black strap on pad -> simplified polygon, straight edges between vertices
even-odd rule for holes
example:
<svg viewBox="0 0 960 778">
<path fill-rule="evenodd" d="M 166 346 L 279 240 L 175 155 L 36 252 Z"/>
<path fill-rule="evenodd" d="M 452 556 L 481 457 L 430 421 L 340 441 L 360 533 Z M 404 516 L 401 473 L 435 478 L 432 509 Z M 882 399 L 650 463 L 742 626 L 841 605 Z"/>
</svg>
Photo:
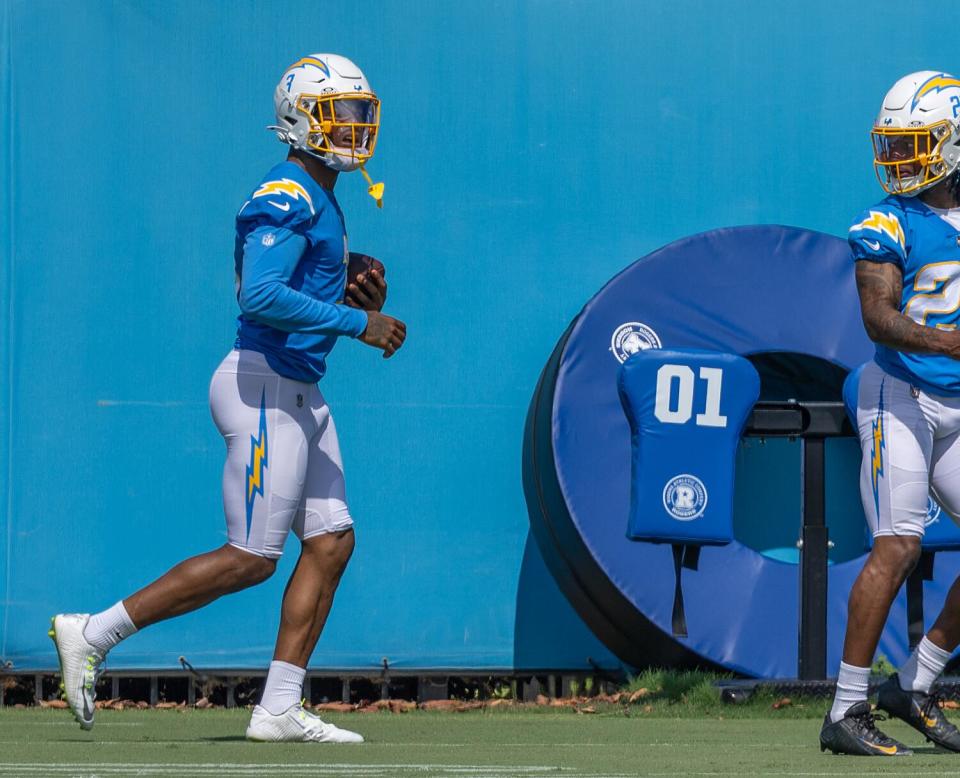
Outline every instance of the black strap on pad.
<svg viewBox="0 0 960 778">
<path fill-rule="evenodd" d="M 684 568 L 694 571 L 698 569 L 701 546 L 697 545 L 679 544 L 674 543 L 672 547 L 675 575 L 675 589 L 672 616 L 672 629 L 674 637 L 688 637 L 683 597 L 681 576 Z"/>
</svg>

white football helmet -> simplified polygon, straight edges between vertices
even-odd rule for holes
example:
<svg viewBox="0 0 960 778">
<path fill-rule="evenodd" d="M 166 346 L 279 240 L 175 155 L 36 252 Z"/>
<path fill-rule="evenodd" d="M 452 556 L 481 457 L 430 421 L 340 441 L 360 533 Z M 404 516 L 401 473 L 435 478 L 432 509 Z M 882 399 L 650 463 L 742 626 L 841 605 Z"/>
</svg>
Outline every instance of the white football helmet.
<svg viewBox="0 0 960 778">
<path fill-rule="evenodd" d="M 317 53 L 301 58 L 286 69 L 275 91 L 274 97 L 277 125 L 270 127 L 282 142 L 316 157 L 329 167 L 339 171 L 354 171 L 373 156 L 380 120 L 380 102 L 360 69 L 347 58 L 333 54 Z"/>
<path fill-rule="evenodd" d="M 956 172 L 960 161 L 960 80 L 946 73 L 935 71 L 922 71 L 907 75 L 896 82 L 885 97 L 871 134 L 874 148 L 874 165 L 879 181 L 886 192 L 913 197 Z"/>
</svg>

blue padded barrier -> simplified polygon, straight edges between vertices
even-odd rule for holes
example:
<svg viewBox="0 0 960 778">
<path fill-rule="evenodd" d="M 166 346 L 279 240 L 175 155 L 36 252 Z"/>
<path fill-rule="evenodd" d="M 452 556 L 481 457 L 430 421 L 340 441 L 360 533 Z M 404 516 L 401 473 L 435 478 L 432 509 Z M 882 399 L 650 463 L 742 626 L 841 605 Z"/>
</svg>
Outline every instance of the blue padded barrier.
<svg viewBox="0 0 960 778">
<path fill-rule="evenodd" d="M 736 537 L 728 545 L 703 547 L 697 573 L 684 580 L 684 598 L 690 629 L 687 639 L 671 639 L 674 563 L 669 545 L 631 542 L 622 530 L 630 510 L 631 434 L 617 391 L 617 372 L 630 356 L 646 349 L 709 349 L 741 355 L 754 361 L 770 355 L 810 357 L 837 368 L 841 375 L 870 358 L 874 348 L 863 331 L 848 246 L 839 238 L 796 228 L 760 226 L 718 230 L 680 240 L 625 268 L 590 300 L 562 337 L 543 373 L 529 413 L 524 459 L 526 492 L 532 529 L 551 572 L 583 618 L 614 652 L 629 663 L 665 662 L 720 666 L 758 677 L 793 677 L 797 669 L 798 566 L 769 558 Z M 794 540 L 799 534 L 800 473 L 797 459 L 770 462 L 771 474 L 796 490 L 787 496 L 769 491 L 770 480 L 737 476 L 735 504 L 755 521 L 787 526 Z M 855 483 L 855 446 L 827 448 L 827 522 L 832 530 L 862 533 L 863 519 Z M 862 565 L 863 555 L 835 561 L 828 569 L 828 671 L 834 672 L 839 663 L 849 590 Z M 907 656 L 906 601 L 903 594 L 896 600 L 878 650 L 896 664 Z M 935 615 L 960 567 L 960 561 L 947 554 L 925 592 L 928 614 Z M 840 400 L 840 384 L 827 384 L 801 399 Z M 784 393 L 795 388 L 807 390 L 802 369 L 781 382 Z M 761 369 L 761 400 L 769 398 L 771 382 Z M 830 479 L 843 473 L 843 489 Z"/>
</svg>

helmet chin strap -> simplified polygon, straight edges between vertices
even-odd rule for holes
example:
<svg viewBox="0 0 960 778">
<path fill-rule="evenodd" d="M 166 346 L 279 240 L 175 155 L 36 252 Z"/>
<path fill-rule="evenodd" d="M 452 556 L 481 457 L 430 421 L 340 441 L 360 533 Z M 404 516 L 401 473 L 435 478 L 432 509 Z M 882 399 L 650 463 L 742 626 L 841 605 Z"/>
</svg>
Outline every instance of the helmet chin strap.
<svg viewBox="0 0 960 778">
<path fill-rule="evenodd" d="M 960 203 L 960 167 L 951 173 L 947 178 L 948 185 L 951 196 L 954 198 L 954 201 Z"/>
</svg>

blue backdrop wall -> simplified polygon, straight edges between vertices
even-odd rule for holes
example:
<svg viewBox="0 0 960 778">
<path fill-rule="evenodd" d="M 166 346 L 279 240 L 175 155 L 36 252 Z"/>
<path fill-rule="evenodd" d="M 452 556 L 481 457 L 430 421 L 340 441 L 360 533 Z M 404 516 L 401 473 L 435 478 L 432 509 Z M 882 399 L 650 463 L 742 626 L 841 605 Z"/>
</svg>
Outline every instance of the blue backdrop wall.
<svg viewBox="0 0 960 778">
<path fill-rule="evenodd" d="M 313 665 L 346 668 L 378 667 L 384 657 L 398 667 L 509 668 L 615 666 L 618 661 L 583 627 L 548 575 L 529 535 L 519 467 L 523 419 L 539 371 L 568 321 L 604 282 L 631 261 L 676 238 L 716 227 L 755 223 L 790 224 L 843 235 L 850 216 L 881 194 L 870 168 L 869 125 L 883 93 L 898 76 L 915 69 L 956 69 L 954 36 L 932 3 L 911 12 L 923 36 L 884 47 L 890 20 L 871 3 L 799 2 L 560 2 L 369 2 L 343 10 L 311 2 L 68 2 L 0 0 L 0 186 L 0 463 L 0 659 L 22 670 L 56 663 L 44 630 L 50 613 L 106 607 L 179 560 L 224 542 L 219 483 L 224 448 L 206 410 L 209 375 L 233 341 L 232 219 L 248 190 L 284 150 L 263 127 L 272 121 L 272 91 L 285 65 L 309 51 L 341 52 L 361 64 L 384 102 L 382 136 L 370 172 L 387 183 L 385 207 L 377 212 L 357 175 L 338 184 L 353 247 L 384 259 L 391 283 L 388 310 L 409 324 L 408 345 L 389 362 L 356 342 L 339 344 L 322 387 L 338 422 L 359 543 Z M 291 546 L 278 574 L 265 585 L 139 635 L 112 655 L 112 666 L 170 667 L 182 653 L 201 666 L 262 666 L 269 660 L 282 589 L 297 549 Z"/>
</svg>

